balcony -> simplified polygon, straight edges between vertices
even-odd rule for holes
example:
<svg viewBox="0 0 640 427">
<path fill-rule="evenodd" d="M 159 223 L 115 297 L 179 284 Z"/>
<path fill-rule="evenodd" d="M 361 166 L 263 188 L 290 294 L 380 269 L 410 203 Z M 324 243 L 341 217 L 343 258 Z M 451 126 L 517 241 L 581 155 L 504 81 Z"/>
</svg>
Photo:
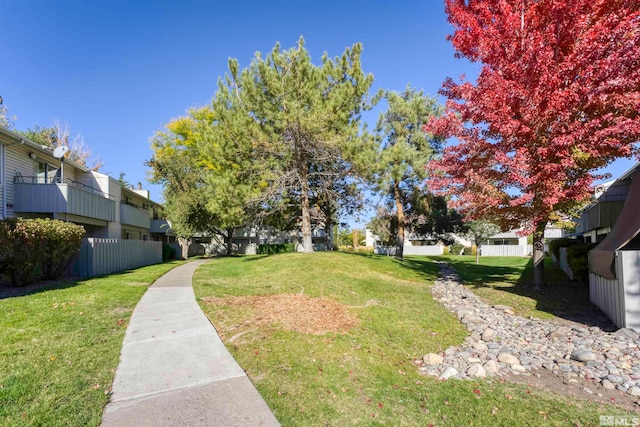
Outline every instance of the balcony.
<svg viewBox="0 0 640 427">
<path fill-rule="evenodd" d="M 166 234 L 171 231 L 171 227 L 167 220 L 165 219 L 156 219 L 151 221 L 150 226 L 150 233 Z"/>
<path fill-rule="evenodd" d="M 150 216 L 148 211 L 134 205 L 123 203 L 120 206 L 120 220 L 121 224 L 133 226 L 148 229 L 150 228 Z"/>
<path fill-rule="evenodd" d="M 583 212 L 579 221 L 581 227 L 580 231 L 587 232 L 596 229 L 608 227 L 612 227 L 615 223 L 622 210 L 625 201 L 607 201 L 605 202 L 600 202 L 595 204 Z"/>
<path fill-rule="evenodd" d="M 112 222 L 116 220 L 115 201 L 110 199 L 101 191 L 72 180 L 61 180 L 57 178 L 42 181 L 42 177 L 20 177 L 15 178 L 14 187 L 14 211 L 21 213 L 40 213 L 69 214 L 99 220 Z"/>
</svg>

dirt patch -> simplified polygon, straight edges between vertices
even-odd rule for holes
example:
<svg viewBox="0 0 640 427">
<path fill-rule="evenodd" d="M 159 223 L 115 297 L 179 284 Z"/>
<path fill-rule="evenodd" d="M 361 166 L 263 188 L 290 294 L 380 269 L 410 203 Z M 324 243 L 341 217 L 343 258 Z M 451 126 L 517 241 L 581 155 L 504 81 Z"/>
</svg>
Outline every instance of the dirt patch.
<svg viewBox="0 0 640 427">
<path fill-rule="evenodd" d="M 319 335 L 327 333 L 344 333 L 359 323 L 359 319 L 350 313 L 347 307 L 337 302 L 323 298 L 312 298 L 306 295 L 294 294 L 279 294 L 281 295 L 234 297 L 221 298 L 207 297 L 202 299 L 208 304 L 250 308 L 254 317 L 249 321 L 256 326 L 268 325 L 279 325 L 286 330 L 307 334 Z"/>
<path fill-rule="evenodd" d="M 569 382 L 544 369 L 532 371 L 531 375 L 510 375 L 501 378 L 501 381 L 507 381 L 524 385 L 545 391 L 549 391 L 578 399 L 587 400 L 596 402 L 614 404 L 626 410 L 634 412 L 640 412 L 640 402 L 638 398 L 617 390 L 608 390 L 597 384 L 579 377 L 574 378 L 573 381 Z"/>
</svg>

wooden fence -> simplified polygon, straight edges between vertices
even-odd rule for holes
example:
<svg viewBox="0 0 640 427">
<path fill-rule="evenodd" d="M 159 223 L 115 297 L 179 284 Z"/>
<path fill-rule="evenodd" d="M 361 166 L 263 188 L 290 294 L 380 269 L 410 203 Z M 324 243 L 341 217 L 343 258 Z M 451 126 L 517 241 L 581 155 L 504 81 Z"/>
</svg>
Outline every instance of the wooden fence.
<svg viewBox="0 0 640 427">
<path fill-rule="evenodd" d="M 116 272 L 162 262 L 162 242 L 150 241 L 94 238 L 83 239 L 79 255 L 70 267 L 69 271 L 73 276 L 89 277 Z"/>
<path fill-rule="evenodd" d="M 523 257 L 530 256 L 533 251 L 533 245 L 482 245 L 480 248 L 480 256 L 504 256 Z"/>
<path fill-rule="evenodd" d="M 617 279 L 611 280 L 590 272 L 589 286 L 591 302 L 597 306 L 619 327 L 631 328 L 640 331 L 640 251 L 616 251 L 615 266 Z"/>
</svg>

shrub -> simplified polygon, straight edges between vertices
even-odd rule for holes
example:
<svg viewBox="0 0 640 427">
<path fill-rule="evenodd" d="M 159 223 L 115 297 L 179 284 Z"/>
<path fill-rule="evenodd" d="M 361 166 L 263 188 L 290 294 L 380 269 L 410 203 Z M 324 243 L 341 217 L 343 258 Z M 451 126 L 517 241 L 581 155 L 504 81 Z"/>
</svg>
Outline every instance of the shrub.
<svg viewBox="0 0 640 427">
<path fill-rule="evenodd" d="M 60 277 L 64 269 L 79 250 L 85 231 L 82 226 L 58 220 L 10 218 L 0 222 L 0 272 L 7 275 L 14 286 L 27 284 L 39 279 L 54 279 Z"/>
<path fill-rule="evenodd" d="M 464 246 L 461 244 L 460 244 L 457 243 L 450 246 L 450 254 L 455 255 L 460 255 L 464 250 Z"/>
<path fill-rule="evenodd" d="M 444 246 L 443 249 L 443 255 L 447 255 L 451 253 L 450 252 L 449 246 Z"/>
<path fill-rule="evenodd" d="M 176 253 L 176 249 L 170 245 L 166 243 L 162 243 L 162 257 L 163 261 L 167 261 L 175 259 Z"/>
<path fill-rule="evenodd" d="M 290 253 L 296 251 L 296 247 L 294 243 L 287 243 L 285 244 L 262 244 L 258 245 L 257 254 L 264 254 L 268 255 L 282 253 Z"/>
<path fill-rule="evenodd" d="M 575 239 L 570 239 L 564 238 L 562 239 L 556 239 L 550 240 L 548 244 L 549 252 L 551 254 L 556 258 L 554 259 L 559 259 L 560 254 L 559 252 L 560 248 L 564 247 L 568 247 L 581 243 Z"/>
<path fill-rule="evenodd" d="M 584 284 L 588 284 L 589 280 L 589 272 L 588 253 L 597 245 L 594 243 L 581 244 L 577 243 L 568 247 L 567 252 L 568 262 L 574 275 L 575 279 Z"/>
<path fill-rule="evenodd" d="M 466 255 L 476 255 L 477 249 L 475 245 L 474 245 L 470 247 L 464 247 L 463 250 L 463 254 Z"/>
</svg>

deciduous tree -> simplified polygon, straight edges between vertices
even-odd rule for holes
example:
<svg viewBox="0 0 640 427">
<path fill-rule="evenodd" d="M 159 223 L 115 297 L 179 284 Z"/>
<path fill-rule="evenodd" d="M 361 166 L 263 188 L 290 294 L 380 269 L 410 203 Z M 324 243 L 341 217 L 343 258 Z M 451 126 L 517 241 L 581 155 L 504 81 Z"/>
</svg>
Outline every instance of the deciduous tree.
<svg viewBox="0 0 640 427">
<path fill-rule="evenodd" d="M 638 154 L 636 143 L 640 137 L 640 2 L 633 0 L 446 0 L 445 7 L 455 31 L 450 39 L 458 55 L 483 64 L 477 82 L 446 80 L 441 93 L 449 98 L 445 115 L 430 122 L 426 129 L 440 135 L 457 138 L 458 144 L 446 149 L 442 158 L 430 163 L 431 175 L 429 187 L 453 196 L 469 218 L 488 218 L 499 223 L 504 229 L 524 226 L 524 233 L 534 233 L 534 285 L 543 284 L 543 235 L 545 226 L 554 212 L 563 212 L 589 196 L 597 171 L 617 158 Z"/>
<path fill-rule="evenodd" d="M 490 237 L 500 232 L 500 227 L 488 221 L 482 220 L 476 220 L 468 222 L 468 232 L 469 236 L 473 238 L 474 243 L 476 246 L 476 264 L 480 263 L 479 262 L 480 245 L 484 242 Z"/>
<path fill-rule="evenodd" d="M 84 138 L 78 134 L 74 137 L 71 137 L 71 131 L 68 123 L 62 123 L 58 120 L 54 120 L 54 126 L 50 127 L 43 127 L 35 126 L 26 130 L 17 132 L 27 138 L 44 146 L 54 149 L 59 146 L 66 146 L 69 150 L 65 157 L 75 163 L 86 167 L 95 171 L 99 170 L 103 165 L 102 160 L 97 157 L 92 157 L 92 149 L 84 142 Z"/>
</svg>

